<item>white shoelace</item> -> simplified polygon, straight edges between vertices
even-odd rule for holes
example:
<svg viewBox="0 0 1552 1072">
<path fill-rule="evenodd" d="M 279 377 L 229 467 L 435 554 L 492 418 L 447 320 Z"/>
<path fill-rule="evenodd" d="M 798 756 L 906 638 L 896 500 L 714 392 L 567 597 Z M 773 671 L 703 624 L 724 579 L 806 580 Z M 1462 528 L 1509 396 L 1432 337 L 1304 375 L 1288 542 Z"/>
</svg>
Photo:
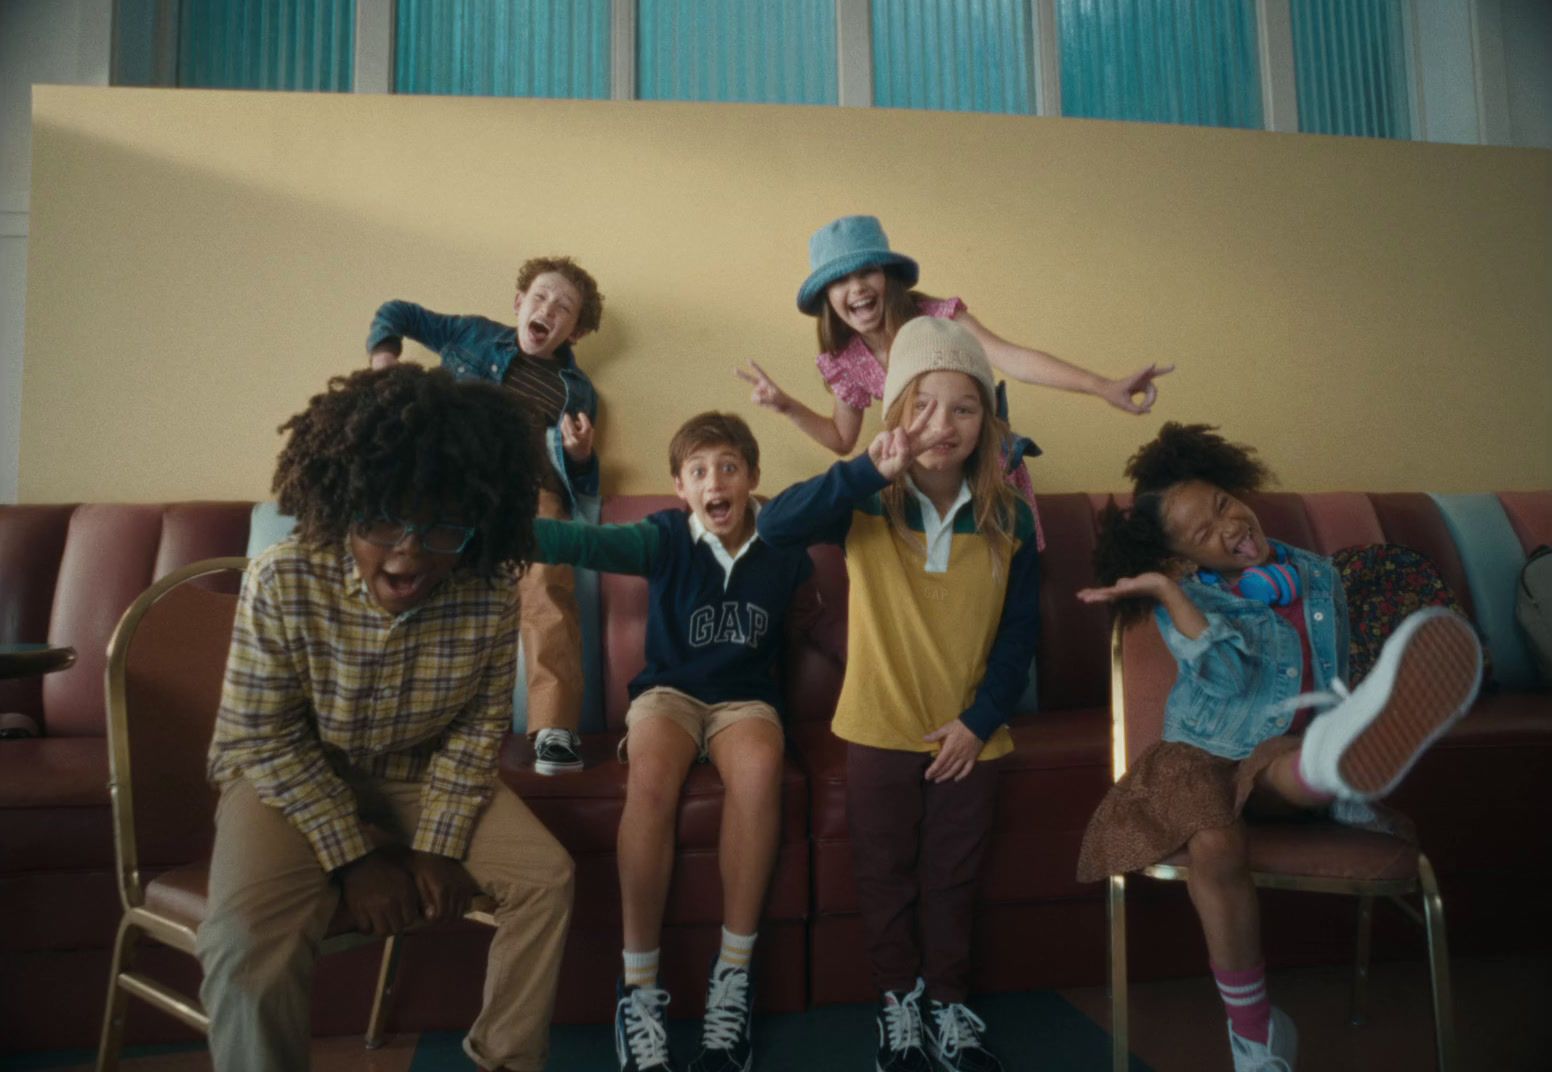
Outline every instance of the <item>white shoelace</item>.
<svg viewBox="0 0 1552 1072">
<path fill-rule="evenodd" d="M 742 1037 L 747 1019 L 749 974 L 742 970 L 726 970 L 713 978 L 703 1022 L 703 1046 L 707 1049 L 732 1050 Z"/>
<path fill-rule="evenodd" d="M 1351 697 L 1350 689 L 1338 678 L 1332 678 L 1329 689 L 1307 692 L 1280 702 L 1273 709 L 1276 714 L 1292 713 L 1307 707 L 1328 709 L 1344 702 Z"/>
<path fill-rule="evenodd" d="M 886 1001 L 883 1007 L 886 1037 L 889 1048 L 897 1052 L 913 1047 L 921 1048 L 922 1042 L 922 1027 L 919 1000 L 924 990 L 924 985 L 920 980 L 913 990 L 893 1004 Z"/>
<path fill-rule="evenodd" d="M 668 1067 L 669 1062 L 668 1039 L 666 1028 L 659 1011 L 669 1003 L 671 997 L 665 989 L 654 987 L 638 987 L 619 1001 L 623 1007 L 626 1043 L 638 1066 L 643 1069 Z"/>
<path fill-rule="evenodd" d="M 556 741 L 568 748 L 575 748 L 572 732 L 563 728 L 546 728 L 537 731 L 535 738 L 535 748 L 541 747 L 551 741 Z"/>
<path fill-rule="evenodd" d="M 964 1048 L 982 1048 L 981 1035 L 986 1029 L 985 1022 L 962 1003 L 940 1004 L 933 1012 L 941 1052 L 944 1057 L 952 1059 Z"/>
</svg>

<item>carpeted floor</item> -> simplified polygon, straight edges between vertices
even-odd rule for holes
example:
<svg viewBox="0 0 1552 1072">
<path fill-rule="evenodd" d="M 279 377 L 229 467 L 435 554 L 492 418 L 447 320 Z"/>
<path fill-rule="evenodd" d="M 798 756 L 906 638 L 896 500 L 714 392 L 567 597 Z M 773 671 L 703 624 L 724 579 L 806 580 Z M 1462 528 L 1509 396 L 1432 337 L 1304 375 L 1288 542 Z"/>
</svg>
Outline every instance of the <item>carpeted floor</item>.
<svg viewBox="0 0 1552 1072">
<path fill-rule="evenodd" d="M 1367 1023 L 1357 1028 L 1347 1025 L 1348 972 L 1338 967 L 1275 972 L 1269 980 L 1273 1000 L 1293 1016 L 1301 1035 L 1299 1068 L 1307 1072 L 1424 1072 L 1435 1067 L 1433 1028 L 1427 974 L 1421 962 L 1376 965 L 1371 978 Z M 1529 956 L 1457 959 L 1452 970 L 1461 1072 L 1545 1072 L 1552 1064 L 1552 958 Z M 1103 988 L 979 996 L 972 1004 L 989 1024 L 989 1040 L 1010 1072 L 1104 1072 L 1109 1069 L 1108 997 Z M 1209 980 L 1193 979 L 1134 984 L 1130 990 L 1132 1072 L 1230 1072 L 1222 1009 Z M 764 1072 L 867 1072 L 873 1068 L 873 1006 L 829 1006 L 799 1014 L 764 1016 L 756 1019 L 756 1067 Z M 381 1050 L 367 1052 L 356 1037 L 319 1039 L 314 1043 L 313 1072 L 471 1072 L 456 1032 L 393 1037 Z M 615 1067 L 611 1029 L 607 1025 L 559 1026 L 552 1031 L 551 1072 L 611 1072 Z M 202 1045 L 132 1048 L 121 1065 L 125 1072 L 208 1072 L 211 1063 Z M 0 1055 L 3 1072 L 84 1072 L 93 1066 L 91 1052 Z M 669 1027 L 673 1049 L 682 1065 L 694 1051 L 699 1023 L 674 1020 Z"/>
</svg>

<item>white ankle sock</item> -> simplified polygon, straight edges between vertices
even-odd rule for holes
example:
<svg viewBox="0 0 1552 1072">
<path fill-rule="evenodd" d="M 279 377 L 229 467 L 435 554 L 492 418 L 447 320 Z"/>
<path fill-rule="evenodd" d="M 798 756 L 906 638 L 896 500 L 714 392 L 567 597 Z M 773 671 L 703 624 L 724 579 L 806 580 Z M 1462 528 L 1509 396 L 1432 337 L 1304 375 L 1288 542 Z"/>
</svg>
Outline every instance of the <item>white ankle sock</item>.
<svg viewBox="0 0 1552 1072">
<path fill-rule="evenodd" d="M 748 970 L 751 956 L 757 939 L 757 932 L 746 936 L 733 933 L 724 926 L 722 930 L 722 942 L 717 962 L 713 970 L 717 971 L 727 967 L 731 967 Z"/>
<path fill-rule="evenodd" d="M 624 983 L 628 986 L 656 986 L 661 950 L 655 949 L 647 952 L 632 952 L 628 950 L 622 950 Z"/>
</svg>

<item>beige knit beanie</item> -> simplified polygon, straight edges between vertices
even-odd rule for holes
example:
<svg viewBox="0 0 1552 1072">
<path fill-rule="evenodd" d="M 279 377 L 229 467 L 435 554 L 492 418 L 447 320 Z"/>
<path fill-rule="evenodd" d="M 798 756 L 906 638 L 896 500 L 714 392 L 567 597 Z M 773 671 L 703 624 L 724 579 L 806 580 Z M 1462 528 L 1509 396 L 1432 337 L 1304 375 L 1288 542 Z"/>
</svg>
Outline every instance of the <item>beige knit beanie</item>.
<svg viewBox="0 0 1552 1072">
<path fill-rule="evenodd" d="M 895 401 L 915 378 L 928 372 L 944 370 L 961 372 L 980 382 L 985 389 L 987 400 L 996 398 L 995 380 L 983 347 L 970 331 L 952 320 L 922 316 L 908 321 L 897 333 L 890 350 L 883 396 L 883 413 L 887 414 Z"/>
</svg>

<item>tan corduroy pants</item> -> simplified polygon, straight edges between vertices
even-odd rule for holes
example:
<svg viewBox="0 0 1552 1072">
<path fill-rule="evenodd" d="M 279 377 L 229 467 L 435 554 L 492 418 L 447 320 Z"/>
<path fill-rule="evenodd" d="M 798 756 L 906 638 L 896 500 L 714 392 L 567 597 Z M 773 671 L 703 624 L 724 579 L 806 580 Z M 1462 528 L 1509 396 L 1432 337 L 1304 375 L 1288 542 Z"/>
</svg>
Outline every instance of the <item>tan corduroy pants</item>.
<svg viewBox="0 0 1552 1072">
<path fill-rule="evenodd" d="M 530 564 L 517 586 L 520 600 L 520 634 L 527 678 L 527 733 L 531 735 L 540 729 L 561 728 L 576 732 L 579 725 L 583 691 L 580 619 L 576 599 L 573 567 L 535 562 Z M 569 514 L 560 495 L 548 489 L 540 490 L 538 516 L 567 520 Z"/>
<path fill-rule="evenodd" d="M 246 778 L 238 778 L 225 785 L 216 811 L 217 831 L 211 864 L 207 916 L 197 934 L 197 953 L 205 972 L 200 996 L 211 1019 L 210 1046 L 217 1072 L 303 1072 L 308 1066 L 312 970 L 323 936 L 340 900 L 339 887 L 323 870 L 306 840 L 279 811 L 264 804 Z M 486 967 L 483 1006 L 464 1043 L 468 1055 L 483 1067 L 538 1072 L 545 1066 L 555 990 L 572 905 L 573 871 L 570 856 L 515 794 L 499 784 L 476 826 L 464 865 L 494 902 L 497 925 Z M 420 783 L 373 781 L 403 830 L 414 831 L 419 817 Z"/>
</svg>

